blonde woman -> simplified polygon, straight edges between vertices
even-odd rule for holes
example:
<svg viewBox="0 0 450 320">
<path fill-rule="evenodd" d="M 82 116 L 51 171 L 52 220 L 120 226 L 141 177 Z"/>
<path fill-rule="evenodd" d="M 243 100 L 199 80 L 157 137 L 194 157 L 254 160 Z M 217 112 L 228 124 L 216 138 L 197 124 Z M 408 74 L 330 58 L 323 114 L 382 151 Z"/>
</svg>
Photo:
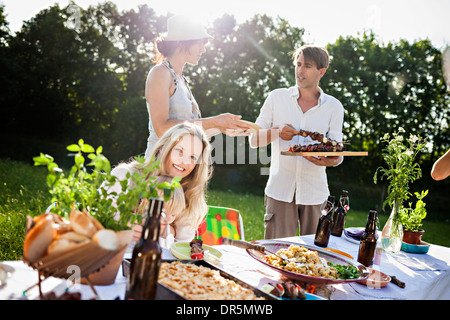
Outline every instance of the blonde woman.
<svg viewBox="0 0 450 320">
<path fill-rule="evenodd" d="M 207 137 L 203 129 L 197 125 L 191 123 L 185 122 L 176 125 L 168 129 L 156 144 L 151 156 L 147 158 L 145 164 L 149 164 L 153 157 L 160 161 L 159 168 L 153 172 L 153 176 L 160 176 L 181 177 L 180 185 L 184 195 L 184 208 L 182 213 L 177 213 L 172 225 L 174 227 L 175 239 L 176 242 L 188 242 L 194 238 L 196 230 L 207 212 L 208 208 L 206 202 L 205 193 L 208 182 L 211 176 L 211 147 Z M 121 179 L 125 179 L 128 172 L 133 173 L 137 168 L 137 161 L 130 161 L 132 162 L 120 164 L 111 173 Z M 135 233 L 134 238 L 138 237 L 141 228 L 137 225 L 134 229 Z"/>
<path fill-rule="evenodd" d="M 150 71 L 147 78 L 145 88 L 145 94 L 149 116 L 149 134 L 145 156 L 149 158 L 156 144 L 165 131 L 174 125 L 187 121 L 198 124 L 207 132 L 208 136 L 223 133 L 231 136 L 248 135 L 249 126 L 238 121 L 242 116 L 227 113 L 207 118 L 202 118 L 200 109 L 183 74 L 185 64 L 197 65 L 200 58 L 205 51 L 205 46 L 211 37 L 199 23 L 179 14 L 169 18 L 167 22 L 167 34 L 156 41 L 156 54 L 155 65 Z"/>
</svg>

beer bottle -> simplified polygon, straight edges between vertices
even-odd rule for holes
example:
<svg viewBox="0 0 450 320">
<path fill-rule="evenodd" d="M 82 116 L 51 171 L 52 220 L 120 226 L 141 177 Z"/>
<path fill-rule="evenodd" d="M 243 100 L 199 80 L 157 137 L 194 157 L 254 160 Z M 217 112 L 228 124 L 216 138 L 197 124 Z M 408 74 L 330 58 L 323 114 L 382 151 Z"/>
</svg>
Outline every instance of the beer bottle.
<svg viewBox="0 0 450 320">
<path fill-rule="evenodd" d="M 361 237 L 359 248 L 358 257 L 357 261 L 367 267 L 371 266 L 373 263 L 375 251 L 377 244 L 378 235 L 377 232 L 377 222 L 378 220 L 377 215 L 377 211 L 371 209 L 368 216 L 366 228 Z"/>
<path fill-rule="evenodd" d="M 160 219 L 163 206 L 163 200 L 154 198 L 151 198 L 149 202 L 148 214 L 142 232 L 141 237 L 134 247 L 130 267 L 130 271 L 127 278 L 127 282 L 125 300 L 151 300 L 155 298 L 159 271 L 161 262 L 161 248 L 159 243 L 160 223 Z"/>
<path fill-rule="evenodd" d="M 334 205 L 335 197 L 330 195 L 326 201 L 322 204 L 321 209 L 322 214 L 319 219 L 315 236 L 314 244 L 318 246 L 325 247 L 328 245 L 332 225 L 333 221 Z"/>
<path fill-rule="evenodd" d="M 333 225 L 331 231 L 332 235 L 340 237 L 344 228 L 346 215 L 348 210 L 349 210 L 349 204 L 348 191 L 344 190 L 343 189 L 338 203 L 338 206 L 334 213 L 333 220 Z"/>
</svg>

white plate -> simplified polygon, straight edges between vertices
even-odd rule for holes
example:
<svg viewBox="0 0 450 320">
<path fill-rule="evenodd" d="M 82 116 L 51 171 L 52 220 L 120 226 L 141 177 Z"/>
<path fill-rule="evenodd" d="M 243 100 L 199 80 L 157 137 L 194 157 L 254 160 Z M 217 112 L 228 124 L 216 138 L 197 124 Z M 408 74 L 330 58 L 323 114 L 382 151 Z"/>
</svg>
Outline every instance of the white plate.
<svg viewBox="0 0 450 320">
<path fill-rule="evenodd" d="M 191 248 L 190 243 L 186 242 L 176 242 L 178 243 L 174 243 L 171 247 L 171 251 L 173 255 L 177 258 L 181 260 L 192 260 L 190 256 L 191 254 Z M 219 260 L 222 258 L 222 253 L 218 250 L 212 247 L 203 244 L 202 247 L 205 251 L 209 251 L 209 255 L 215 256 L 214 257 Z"/>
</svg>

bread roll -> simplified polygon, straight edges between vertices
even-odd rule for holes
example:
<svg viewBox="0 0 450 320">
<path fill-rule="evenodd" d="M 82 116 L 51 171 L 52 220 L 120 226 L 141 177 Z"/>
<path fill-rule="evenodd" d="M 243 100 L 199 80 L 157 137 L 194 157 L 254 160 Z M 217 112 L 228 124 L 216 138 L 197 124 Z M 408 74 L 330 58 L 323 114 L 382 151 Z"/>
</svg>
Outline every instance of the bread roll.
<svg viewBox="0 0 450 320">
<path fill-rule="evenodd" d="M 49 219 L 51 218 L 51 214 L 49 213 L 45 213 L 43 214 L 42 214 L 38 216 L 33 217 L 33 220 L 35 224 L 36 224 L 42 221 L 42 220 Z"/>
<path fill-rule="evenodd" d="M 70 223 L 71 222 L 64 222 L 62 223 L 54 224 L 54 228 L 56 229 L 57 235 L 61 235 L 65 233 L 72 232 L 73 232 L 72 227 Z"/>
<path fill-rule="evenodd" d="M 24 242 L 23 252 L 25 257 L 31 264 L 43 256 L 47 248 L 51 243 L 56 235 L 56 231 L 53 226 L 53 222 L 50 215 L 48 218 L 43 217 L 43 218 L 38 219 L 38 221 L 29 231 L 26 235 Z"/>
<path fill-rule="evenodd" d="M 52 213 L 44 213 L 44 214 L 37 216 L 36 215 L 33 219 L 35 223 L 39 223 L 41 221 L 45 219 L 49 219 L 53 221 L 54 223 L 58 224 L 66 222 L 62 217 L 56 214 Z"/>
<path fill-rule="evenodd" d="M 107 229 L 103 229 L 95 233 L 92 239 L 93 241 L 103 248 L 107 250 L 115 250 L 118 248 L 119 242 L 116 233 L 112 230 Z"/>
<path fill-rule="evenodd" d="M 72 210 L 70 214 L 70 222 L 73 230 L 78 233 L 86 236 L 90 238 L 97 232 L 97 229 L 94 224 L 92 220 L 88 215 L 87 213 L 78 211 L 79 210 Z"/>
<path fill-rule="evenodd" d="M 83 210 L 83 213 L 84 211 L 89 218 L 90 218 L 97 230 L 97 231 L 100 230 L 104 229 L 103 225 L 91 215 Z"/>
<path fill-rule="evenodd" d="M 54 223 L 59 224 L 64 224 L 68 222 L 65 220 L 60 216 L 56 214 L 52 213 L 51 214 L 52 218 Z"/>
<path fill-rule="evenodd" d="M 89 241 L 91 239 L 86 236 L 72 231 L 61 234 L 56 238 L 59 239 L 63 239 L 77 243 L 81 243 L 85 241 Z"/>
<path fill-rule="evenodd" d="M 76 242 L 68 240 L 69 239 L 59 239 L 53 240 L 47 249 L 47 254 L 51 254 L 60 253 L 65 251 L 70 250 L 76 246 L 77 244 Z"/>
</svg>

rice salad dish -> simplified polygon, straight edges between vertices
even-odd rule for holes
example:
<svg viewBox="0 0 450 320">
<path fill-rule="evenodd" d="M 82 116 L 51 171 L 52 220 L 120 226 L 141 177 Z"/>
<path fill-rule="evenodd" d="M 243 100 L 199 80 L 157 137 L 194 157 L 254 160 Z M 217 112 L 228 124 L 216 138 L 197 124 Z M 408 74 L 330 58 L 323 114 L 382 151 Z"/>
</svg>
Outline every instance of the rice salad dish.
<svg viewBox="0 0 450 320">
<path fill-rule="evenodd" d="M 339 279 L 339 273 L 337 269 L 328 265 L 326 259 L 319 256 L 317 251 L 310 250 L 302 246 L 302 247 L 292 244 L 286 249 L 281 249 L 276 252 L 277 256 L 284 254 L 289 259 L 289 263 L 273 254 L 264 256 L 264 261 L 272 265 L 281 269 L 309 276 L 333 279 Z"/>
</svg>

